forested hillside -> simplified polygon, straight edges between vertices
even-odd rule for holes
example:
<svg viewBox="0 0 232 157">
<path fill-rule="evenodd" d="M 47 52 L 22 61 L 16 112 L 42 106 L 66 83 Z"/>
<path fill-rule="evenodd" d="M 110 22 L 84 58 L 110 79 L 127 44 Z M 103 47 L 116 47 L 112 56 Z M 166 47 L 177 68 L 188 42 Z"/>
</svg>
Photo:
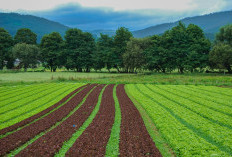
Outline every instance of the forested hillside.
<svg viewBox="0 0 232 157">
<path fill-rule="evenodd" d="M 232 11 L 225 11 L 227 12 L 222 12 L 214 13 L 206 15 L 193 17 L 186 18 L 180 21 L 187 25 L 192 23 L 201 27 L 205 33 L 206 36 L 211 39 L 213 38 L 215 33 L 219 31 L 219 28 L 227 24 L 231 24 L 232 22 Z M 169 23 L 162 24 L 154 26 L 144 29 L 136 31 L 133 32 L 134 37 L 138 37 L 140 38 L 153 35 L 156 34 L 161 34 L 165 32 L 167 30 L 172 28 L 173 27 L 178 25 L 178 20 L 177 22 Z"/>
<path fill-rule="evenodd" d="M 9 33 L 13 36 L 15 35 L 18 29 L 23 28 L 28 28 L 30 29 L 37 34 L 37 41 L 40 41 L 43 35 L 48 34 L 52 32 L 58 32 L 63 36 L 68 28 L 68 27 L 56 22 L 52 21 L 42 18 L 30 15 L 22 15 L 15 13 L 0 13 L 0 27 L 2 27 L 9 31 Z"/>
</svg>

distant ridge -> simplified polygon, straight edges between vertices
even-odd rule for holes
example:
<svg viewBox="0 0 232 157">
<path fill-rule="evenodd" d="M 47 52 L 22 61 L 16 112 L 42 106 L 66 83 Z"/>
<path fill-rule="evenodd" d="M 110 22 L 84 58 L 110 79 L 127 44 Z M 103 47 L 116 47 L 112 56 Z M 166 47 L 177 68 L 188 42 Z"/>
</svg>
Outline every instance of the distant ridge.
<svg viewBox="0 0 232 157">
<path fill-rule="evenodd" d="M 207 37 L 212 39 L 217 32 L 219 31 L 220 27 L 221 27 L 227 24 L 232 24 L 232 11 L 224 11 L 226 12 L 221 12 L 213 13 L 205 15 L 192 17 L 185 18 L 181 20 L 179 21 L 181 21 L 187 25 L 188 25 L 191 23 L 195 24 L 201 27 L 204 31 Z M 178 24 L 178 21 L 171 23 L 166 23 L 153 26 L 141 30 L 133 31 L 133 33 L 134 37 L 141 38 L 157 34 L 161 34 L 170 29 Z"/>
<path fill-rule="evenodd" d="M 5 29 L 13 36 L 15 35 L 18 29 L 23 28 L 28 28 L 30 29 L 37 34 L 37 38 L 39 42 L 40 41 L 43 35 L 48 34 L 52 32 L 59 32 L 63 37 L 65 33 L 65 32 L 69 27 L 63 25 L 57 22 L 51 21 L 44 18 L 39 17 L 30 15 L 23 15 L 16 13 L 0 13 L 0 27 L 6 28 Z"/>
</svg>

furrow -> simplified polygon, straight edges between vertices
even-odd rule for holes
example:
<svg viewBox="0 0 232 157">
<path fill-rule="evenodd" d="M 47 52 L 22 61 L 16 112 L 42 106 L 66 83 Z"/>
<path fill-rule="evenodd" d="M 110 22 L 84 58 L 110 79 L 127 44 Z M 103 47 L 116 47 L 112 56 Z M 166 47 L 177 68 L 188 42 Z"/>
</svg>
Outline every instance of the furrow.
<svg viewBox="0 0 232 157">
<path fill-rule="evenodd" d="M 84 103 L 71 115 L 68 118 L 55 128 L 40 138 L 30 145 L 25 149 L 20 152 L 17 156 L 54 156 L 57 151 L 61 148 L 63 143 L 69 139 L 70 139 L 73 133 L 77 130 L 78 130 L 88 117 L 91 113 L 95 106 L 98 100 L 98 97 L 104 85 L 99 85 L 101 86 L 96 87 L 89 95 Z"/>
<path fill-rule="evenodd" d="M 145 155 L 154 156 L 161 156 L 161 154 L 157 148 L 156 148 L 155 144 L 148 133 L 145 126 L 143 121 L 139 112 L 134 105 L 127 95 L 124 88 L 124 85 L 118 85 L 117 88 L 117 95 L 119 102 L 121 110 L 122 116 L 120 136 L 119 151 L 120 149 L 120 156 L 147 156 Z"/>
<path fill-rule="evenodd" d="M 103 95 L 101 101 L 100 108 L 96 116 L 91 123 L 76 141 L 68 151 L 65 156 L 103 156 L 105 155 L 106 147 L 108 141 L 110 137 L 111 129 L 113 125 L 114 121 L 115 109 L 114 104 L 113 93 L 113 89 L 114 85 L 108 85 L 103 93 Z"/>
<path fill-rule="evenodd" d="M 24 126 L 32 123 L 41 118 L 45 116 L 51 112 L 52 112 L 56 109 L 57 109 L 63 105 L 79 92 L 81 91 L 79 90 L 81 90 L 87 86 L 88 85 L 85 85 L 76 89 L 72 92 L 70 93 L 58 102 L 57 103 L 42 111 L 22 121 L 13 125 L 8 127 L 1 130 L 0 131 L 0 135 L 3 135 L 9 132 L 11 132 L 19 128 L 25 127 Z M 47 104 L 46 102 L 45 104 Z M 41 107 L 40 105 L 39 107 Z"/>
<path fill-rule="evenodd" d="M 76 95 L 69 101 L 64 105 L 59 108 L 59 109 L 55 111 L 43 118 L 20 130 L 13 133 L 1 139 L 0 140 L 0 156 L 2 156 L 8 153 L 21 145 L 22 145 L 40 133 L 48 129 L 53 126 L 56 122 L 60 121 L 70 113 L 82 100 L 85 96 L 95 85 L 89 85 L 89 86 Z"/>
</svg>

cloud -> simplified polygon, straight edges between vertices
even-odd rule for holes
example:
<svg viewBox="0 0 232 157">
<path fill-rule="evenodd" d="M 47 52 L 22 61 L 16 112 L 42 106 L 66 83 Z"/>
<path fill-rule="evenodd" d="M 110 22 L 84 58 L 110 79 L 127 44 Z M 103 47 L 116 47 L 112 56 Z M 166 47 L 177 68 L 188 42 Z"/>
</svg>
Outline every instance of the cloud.
<svg viewBox="0 0 232 157">
<path fill-rule="evenodd" d="M 188 17 L 200 15 L 226 10 L 232 10 L 232 0 L 174 0 L 133 0 L 135 1 L 127 0 L 39 0 L 41 1 L 35 0 L 0 0 L 0 10 L 9 11 L 13 11 L 22 13 L 27 14 L 31 14 L 49 19 L 55 21 L 62 23 L 71 27 L 75 27 L 79 28 L 83 30 L 104 29 L 116 29 L 121 26 L 125 26 L 131 30 L 141 29 L 158 24 L 169 22 L 172 22 Z"/>
</svg>

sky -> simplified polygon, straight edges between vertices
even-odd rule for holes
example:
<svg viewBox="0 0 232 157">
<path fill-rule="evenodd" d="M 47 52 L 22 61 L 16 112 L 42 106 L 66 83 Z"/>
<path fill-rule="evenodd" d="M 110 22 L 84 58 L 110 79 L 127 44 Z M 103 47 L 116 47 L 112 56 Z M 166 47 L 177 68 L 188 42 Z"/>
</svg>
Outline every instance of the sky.
<svg viewBox="0 0 232 157">
<path fill-rule="evenodd" d="M 168 22 L 172 22 L 188 17 L 202 15 L 217 12 L 223 11 L 232 10 L 232 0 L 0 0 L 0 12 L 15 12 L 23 14 L 30 14 L 42 17 L 59 22 L 65 25 L 72 27 L 76 27 L 85 30 L 105 29 L 110 30 L 114 30 L 119 27 L 124 26 L 132 30 L 142 29 L 154 25 Z"/>
</svg>

